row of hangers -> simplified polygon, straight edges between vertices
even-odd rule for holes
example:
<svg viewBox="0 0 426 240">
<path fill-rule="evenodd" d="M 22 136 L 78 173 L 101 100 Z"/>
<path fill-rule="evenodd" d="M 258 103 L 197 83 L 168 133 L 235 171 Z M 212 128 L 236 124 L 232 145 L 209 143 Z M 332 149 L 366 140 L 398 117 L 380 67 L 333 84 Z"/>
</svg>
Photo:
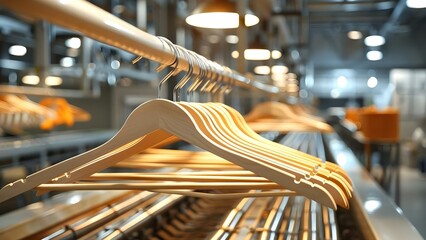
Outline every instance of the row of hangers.
<svg viewBox="0 0 426 240">
<path fill-rule="evenodd" d="M 0 128 L 8 129 L 17 130 L 24 128 L 35 127 L 39 126 L 42 121 L 46 118 L 50 118 L 56 115 L 54 111 L 48 108 L 37 103 L 32 101 L 25 96 L 19 96 L 11 94 L 4 94 L 0 96 Z"/>
<path fill-rule="evenodd" d="M 215 102 L 198 103 L 181 101 L 185 95 L 187 99 L 203 98 L 207 100 L 218 99 L 232 89 L 232 79 L 216 72 L 227 72 L 226 76 L 232 76 L 230 69 L 216 64 L 193 52 L 173 44 L 165 38 L 159 39 L 173 50 L 176 58 L 172 65 L 172 70 L 159 82 L 159 94 L 163 84 L 172 76 L 183 70 L 178 62 L 180 57 L 186 58 L 189 65 L 185 75 L 174 88 L 174 101 L 159 98 L 145 102 L 133 111 L 117 134 L 104 144 L 96 148 L 61 162 L 30 175 L 26 178 L 7 185 L 0 190 L 0 202 L 24 192 L 35 188 L 41 193 L 54 190 L 95 189 L 134 189 L 212 198 L 241 197 L 256 196 L 247 191 L 251 189 L 263 190 L 263 195 L 303 195 L 333 209 L 339 206 L 348 208 L 349 200 L 352 196 L 352 183 L 344 170 L 334 163 L 324 162 L 317 158 L 263 138 L 250 128 L 242 115 L 234 109 L 221 103 Z M 177 163 L 173 169 L 180 169 L 176 172 L 160 173 L 99 173 L 106 168 L 123 165 L 134 170 L 136 166 L 150 167 L 160 164 L 164 166 L 172 166 Z M 178 140 L 183 140 L 208 152 L 201 153 L 191 153 L 169 150 L 151 149 Z M 223 189 L 229 191 L 223 195 L 214 195 L 195 190 Z M 215 171 L 200 171 L 202 164 L 217 166 Z M 194 64 L 200 68 L 199 72 L 196 76 L 193 71 Z M 188 172 L 184 170 L 189 167 L 199 170 Z M 180 153 L 185 156 L 179 158 Z M 165 67 L 160 65 L 159 70 Z"/>
<path fill-rule="evenodd" d="M 316 131 L 324 133 L 330 133 L 334 131 L 331 126 L 324 122 L 324 120 L 309 113 L 303 105 L 297 104 L 289 105 L 284 103 L 271 101 L 257 104 L 245 117 L 246 120 L 251 128 L 257 132 L 271 131 L 272 130 L 286 133 L 292 131 Z"/>
<path fill-rule="evenodd" d="M 23 95 L 3 94 L 0 97 L 0 128 L 11 130 L 18 132 L 25 128 L 33 128 L 38 127 L 43 130 L 50 130 L 59 125 L 64 125 L 71 127 L 77 121 L 89 121 L 91 117 L 87 111 L 68 103 L 68 101 L 63 98 L 53 97 L 44 98 L 38 103 L 31 100 L 27 97 Z"/>
</svg>

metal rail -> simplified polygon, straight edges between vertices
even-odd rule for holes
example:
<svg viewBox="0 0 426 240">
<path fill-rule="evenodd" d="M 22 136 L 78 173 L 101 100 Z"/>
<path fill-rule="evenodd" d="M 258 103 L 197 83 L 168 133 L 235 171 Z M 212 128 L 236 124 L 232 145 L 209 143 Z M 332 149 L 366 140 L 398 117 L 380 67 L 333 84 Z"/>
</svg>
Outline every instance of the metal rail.
<svg viewBox="0 0 426 240">
<path fill-rule="evenodd" d="M 96 40 L 119 48 L 142 57 L 146 58 L 164 65 L 172 65 L 175 61 L 176 56 L 173 49 L 158 38 L 124 21 L 104 10 L 86 1 L 80 0 L 50 0 L 48 1 L 42 0 L 20 1 L 0 0 L 0 4 L 18 13 L 30 18 L 47 20 L 47 21 L 81 33 Z M 217 70 L 213 70 L 218 74 L 233 80 L 234 85 L 246 88 L 259 90 L 266 93 L 272 94 L 276 94 L 280 93 L 280 88 L 273 86 L 264 84 L 254 81 L 235 71 L 228 73 L 224 71 Z M 189 62 L 185 57 L 179 56 L 178 59 L 179 64 L 178 68 L 185 70 L 189 70 Z M 200 73 L 200 63 L 195 62 L 193 67 L 193 73 L 197 74 Z"/>
</svg>

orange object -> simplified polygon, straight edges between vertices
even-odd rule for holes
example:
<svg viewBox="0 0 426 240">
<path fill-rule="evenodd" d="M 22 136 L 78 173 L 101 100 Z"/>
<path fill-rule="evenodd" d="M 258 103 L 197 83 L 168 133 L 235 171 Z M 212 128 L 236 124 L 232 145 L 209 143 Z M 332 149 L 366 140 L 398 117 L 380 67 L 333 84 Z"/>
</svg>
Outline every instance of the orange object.
<svg viewBox="0 0 426 240">
<path fill-rule="evenodd" d="M 346 111 L 345 115 L 345 119 L 355 124 L 357 128 L 357 129 L 361 129 L 361 124 L 360 115 L 361 109 L 357 108 L 347 108 Z"/>
<path fill-rule="evenodd" d="M 44 98 L 39 104 L 50 108 L 56 112 L 55 116 L 46 119 L 40 124 L 40 128 L 44 130 L 50 130 L 56 126 L 64 124 L 69 127 L 73 126 L 75 121 L 89 121 L 91 117 L 89 113 L 86 111 L 70 104 L 63 98 Z"/>
<path fill-rule="evenodd" d="M 361 130 L 365 137 L 370 140 L 389 141 L 398 141 L 399 137 L 399 111 L 393 108 L 389 108 L 382 110 L 377 110 L 376 108 L 368 107 L 361 111 L 360 118 L 362 128 Z"/>
</svg>

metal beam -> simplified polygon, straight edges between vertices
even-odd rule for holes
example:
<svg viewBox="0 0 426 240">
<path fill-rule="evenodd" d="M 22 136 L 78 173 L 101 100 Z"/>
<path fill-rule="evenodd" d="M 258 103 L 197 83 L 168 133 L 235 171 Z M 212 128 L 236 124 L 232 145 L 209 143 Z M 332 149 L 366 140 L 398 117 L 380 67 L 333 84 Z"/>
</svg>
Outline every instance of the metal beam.
<svg viewBox="0 0 426 240">
<path fill-rule="evenodd" d="M 333 2 L 310 2 L 307 4 L 310 12 L 349 12 L 370 11 L 372 10 L 377 11 L 393 9 L 396 5 L 395 1 L 385 0 L 387 1 L 373 1 L 363 2 L 353 1 L 337 2 L 339 3 Z"/>
</svg>

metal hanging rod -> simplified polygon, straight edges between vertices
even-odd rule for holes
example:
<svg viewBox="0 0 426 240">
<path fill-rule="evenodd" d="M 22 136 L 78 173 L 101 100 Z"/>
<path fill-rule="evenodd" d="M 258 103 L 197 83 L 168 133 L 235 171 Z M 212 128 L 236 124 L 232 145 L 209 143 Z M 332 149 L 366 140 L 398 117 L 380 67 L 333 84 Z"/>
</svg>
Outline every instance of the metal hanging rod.
<svg viewBox="0 0 426 240">
<path fill-rule="evenodd" d="M 159 38 L 143 31 L 96 6 L 86 1 L 80 0 L 40 0 L 22 1 L 0 0 L 1 5 L 27 17 L 44 20 L 79 32 L 94 39 L 119 48 L 164 65 L 170 65 L 174 63 L 175 55 L 172 49 L 168 45 L 163 43 Z M 232 69 L 231 73 L 217 72 L 218 74 L 223 75 L 234 80 L 234 84 L 241 87 L 258 90 L 270 94 L 277 94 L 281 93 L 280 89 L 277 87 L 260 83 L 250 79 Z M 179 57 L 179 68 L 186 70 L 190 67 L 187 59 Z M 195 65 L 193 70 L 196 75 L 200 72 L 200 66 Z"/>
</svg>

